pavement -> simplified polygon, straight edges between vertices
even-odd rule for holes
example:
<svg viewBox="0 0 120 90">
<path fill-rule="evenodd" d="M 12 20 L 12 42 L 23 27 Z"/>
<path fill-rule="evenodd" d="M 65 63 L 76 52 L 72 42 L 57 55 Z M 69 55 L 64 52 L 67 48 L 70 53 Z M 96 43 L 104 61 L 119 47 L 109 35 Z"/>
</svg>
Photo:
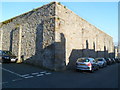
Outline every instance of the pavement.
<svg viewBox="0 0 120 90">
<path fill-rule="evenodd" d="M 93 72 L 95 73 L 85 72 L 77 72 L 74 70 L 68 70 L 60 72 L 58 72 L 42 69 L 39 67 L 34 66 L 25 64 L 24 63 L 20 64 L 12 63 L 8 63 L 6 64 L 0 64 L 0 70 L 2 70 L 2 81 L 0 84 L 1 86 L 2 84 L 2 88 L 118 88 L 119 81 L 118 78 L 119 74 L 118 73 L 118 68 L 120 65 L 120 63 L 115 64 L 107 66 L 107 67 L 102 68 L 97 71 Z"/>
</svg>

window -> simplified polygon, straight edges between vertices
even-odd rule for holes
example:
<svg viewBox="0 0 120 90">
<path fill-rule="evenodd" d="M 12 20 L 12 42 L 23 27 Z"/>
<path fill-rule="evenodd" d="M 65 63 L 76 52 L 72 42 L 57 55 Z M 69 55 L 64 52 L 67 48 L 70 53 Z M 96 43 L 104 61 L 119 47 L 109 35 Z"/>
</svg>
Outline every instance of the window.
<svg viewBox="0 0 120 90">
<path fill-rule="evenodd" d="M 5 55 L 11 55 L 13 54 L 9 51 L 3 51 L 2 54 Z"/>
<path fill-rule="evenodd" d="M 93 42 L 93 48 L 95 51 L 95 42 Z"/>
<path fill-rule="evenodd" d="M 86 49 L 88 49 L 88 40 L 86 40 Z"/>
<path fill-rule="evenodd" d="M 76 61 L 81 62 L 89 62 L 89 59 L 84 58 L 80 58 Z"/>
<path fill-rule="evenodd" d="M 106 46 L 104 46 L 104 51 L 106 51 Z"/>
</svg>

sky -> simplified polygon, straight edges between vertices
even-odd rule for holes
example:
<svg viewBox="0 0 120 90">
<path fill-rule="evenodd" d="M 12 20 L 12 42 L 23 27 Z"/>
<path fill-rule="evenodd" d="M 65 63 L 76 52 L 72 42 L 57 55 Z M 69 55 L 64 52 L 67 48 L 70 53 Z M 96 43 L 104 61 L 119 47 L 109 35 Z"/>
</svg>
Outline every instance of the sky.
<svg viewBox="0 0 120 90">
<path fill-rule="evenodd" d="M 61 2 L 61 4 L 65 5 L 67 8 L 71 10 L 79 16 L 81 17 L 90 23 L 106 33 L 113 37 L 113 39 L 115 43 L 115 45 L 118 41 L 118 2 Z M 13 17 L 29 11 L 33 9 L 37 8 L 41 6 L 50 3 L 48 2 L 2 2 L 2 5 L 0 5 L 0 10 L 2 14 L 1 13 L 2 17 L 1 19 L 0 17 L 0 22 L 1 22 L 5 20 L 9 19 Z"/>
</svg>

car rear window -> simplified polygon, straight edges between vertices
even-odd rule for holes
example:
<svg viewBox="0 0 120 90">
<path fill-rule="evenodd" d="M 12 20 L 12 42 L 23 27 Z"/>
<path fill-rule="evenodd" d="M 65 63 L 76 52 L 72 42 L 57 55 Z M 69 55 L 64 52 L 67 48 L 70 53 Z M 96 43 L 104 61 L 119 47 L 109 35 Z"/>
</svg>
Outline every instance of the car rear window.
<svg viewBox="0 0 120 90">
<path fill-rule="evenodd" d="M 103 59 L 98 59 L 98 61 L 103 61 Z"/>
<path fill-rule="evenodd" d="M 84 58 L 80 58 L 76 61 L 81 62 L 89 62 L 89 59 Z"/>
<path fill-rule="evenodd" d="M 103 61 L 103 59 L 94 59 L 97 61 Z"/>
</svg>

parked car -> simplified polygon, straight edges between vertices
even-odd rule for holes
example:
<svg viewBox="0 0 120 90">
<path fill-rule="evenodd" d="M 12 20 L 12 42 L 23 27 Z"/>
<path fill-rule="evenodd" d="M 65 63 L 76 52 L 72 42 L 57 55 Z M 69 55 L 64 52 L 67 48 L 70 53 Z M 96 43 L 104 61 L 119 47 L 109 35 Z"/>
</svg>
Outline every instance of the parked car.
<svg viewBox="0 0 120 90">
<path fill-rule="evenodd" d="M 112 63 L 116 63 L 115 59 L 113 58 L 111 58 Z"/>
<path fill-rule="evenodd" d="M 76 62 L 76 68 L 77 72 L 78 70 L 82 71 L 86 70 L 91 72 L 95 72 L 94 71 L 99 69 L 99 66 L 95 60 L 96 59 L 85 57 L 81 58 L 78 58 Z"/>
<path fill-rule="evenodd" d="M 17 57 L 16 56 L 11 53 L 13 52 L 2 50 L 0 50 L 0 61 L 1 63 L 12 62 L 17 62 Z"/>
<path fill-rule="evenodd" d="M 107 65 L 111 65 L 112 63 L 111 59 L 109 58 L 105 58 L 105 59 L 107 63 Z"/>
<path fill-rule="evenodd" d="M 104 58 L 98 58 L 94 59 L 96 60 L 100 68 L 107 66 L 107 63 Z"/>
<path fill-rule="evenodd" d="M 116 63 L 120 63 L 120 58 L 115 58 Z"/>
</svg>

